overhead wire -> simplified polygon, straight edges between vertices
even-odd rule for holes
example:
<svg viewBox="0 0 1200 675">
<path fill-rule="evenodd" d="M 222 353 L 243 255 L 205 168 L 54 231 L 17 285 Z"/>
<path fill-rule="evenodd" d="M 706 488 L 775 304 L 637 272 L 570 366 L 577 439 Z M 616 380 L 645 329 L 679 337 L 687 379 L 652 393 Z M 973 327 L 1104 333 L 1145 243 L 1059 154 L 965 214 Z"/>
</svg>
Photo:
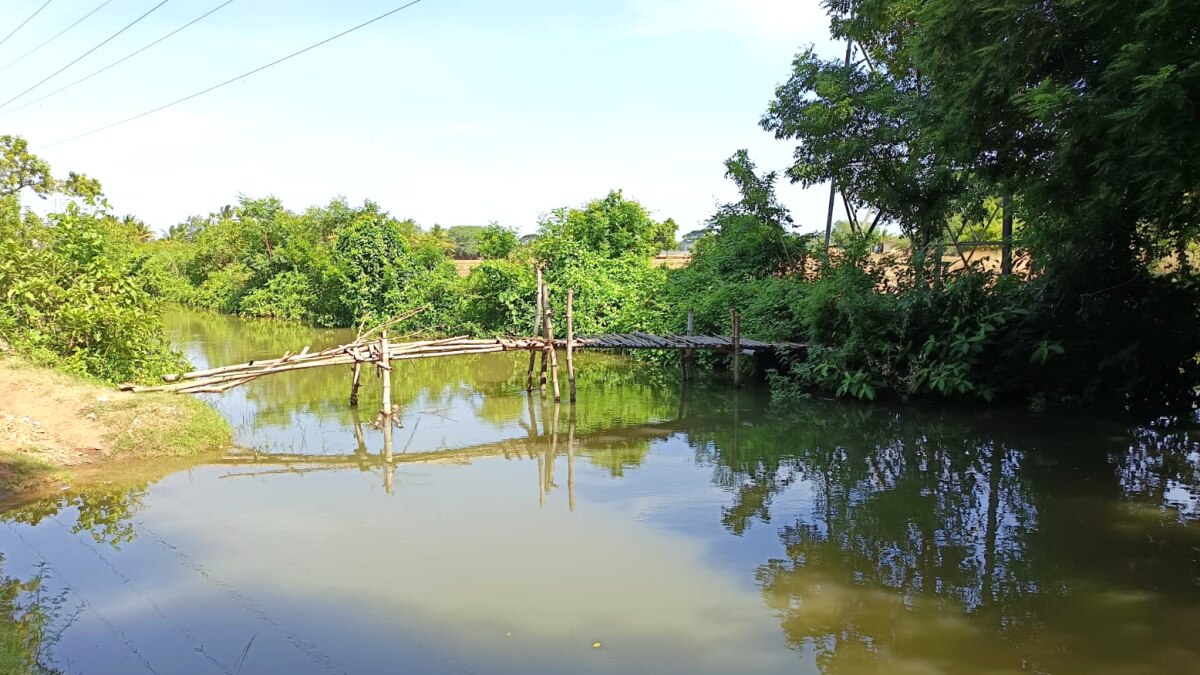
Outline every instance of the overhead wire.
<svg viewBox="0 0 1200 675">
<path fill-rule="evenodd" d="M 0 39 L 0 46 L 9 39 L 41 12 L 46 7 L 54 0 L 46 0 L 46 2 L 42 5 L 12 31 L 2 39 Z"/>
<path fill-rule="evenodd" d="M 235 0 L 225 0 L 225 1 L 196 18 L 119 59 L 83 77 L 38 98 L 31 100 L 20 105 L 1 112 L 0 115 L 5 115 L 25 108 L 54 96 L 96 76 L 132 58 L 171 37 L 216 12 Z"/>
<path fill-rule="evenodd" d="M 417 4 L 424 0 L 411 0 L 402 5 L 362 23 L 263 65 L 214 85 L 157 107 L 107 125 L 97 128 L 41 146 L 41 148 L 48 148 L 96 134 L 156 113 L 213 91 L 255 74 L 338 39 Z"/>
<path fill-rule="evenodd" d="M 13 60 L 0 67 L 0 71 L 2 71 L 26 58 L 52 42 L 81 23 L 89 18 L 105 6 L 111 3 L 112 0 L 106 0 L 85 15 L 68 26 L 50 38 Z"/>
<path fill-rule="evenodd" d="M 69 63 L 25 90 L 0 104 L 0 108 L 4 107 L 45 83 L 65 70 L 89 55 L 144 19 L 148 16 L 167 3 L 170 0 L 162 0 L 159 3 L 119 30 Z"/>
</svg>

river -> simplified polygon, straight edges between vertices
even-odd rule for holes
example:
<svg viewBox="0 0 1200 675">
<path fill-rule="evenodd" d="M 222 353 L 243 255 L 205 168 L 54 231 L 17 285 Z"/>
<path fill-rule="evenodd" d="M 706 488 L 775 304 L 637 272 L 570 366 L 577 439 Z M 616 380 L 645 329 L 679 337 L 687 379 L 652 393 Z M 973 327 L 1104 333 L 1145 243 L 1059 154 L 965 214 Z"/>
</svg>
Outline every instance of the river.
<svg viewBox="0 0 1200 675">
<path fill-rule="evenodd" d="M 393 371 L 393 400 L 403 408 L 390 464 L 382 456 L 382 432 L 368 425 L 379 404 L 379 380 L 366 376 L 360 418 L 347 405 L 349 369 L 319 369 L 272 376 L 211 399 L 234 425 L 240 450 L 152 479 L 130 477 L 3 513 L 0 544 L 8 577 L 42 577 L 41 601 L 51 616 L 45 658 L 68 673 L 825 673 L 1101 674 L 1200 673 L 1200 436 L 1106 418 L 916 405 L 874 405 L 818 400 L 776 405 L 754 387 L 735 391 L 720 379 L 683 384 L 677 371 L 604 355 L 580 356 L 578 405 L 558 405 L 523 392 L 525 354 L 405 361 Z M 166 316 L 172 338 L 199 368 L 344 342 L 349 333 L 177 310 Z"/>
</svg>

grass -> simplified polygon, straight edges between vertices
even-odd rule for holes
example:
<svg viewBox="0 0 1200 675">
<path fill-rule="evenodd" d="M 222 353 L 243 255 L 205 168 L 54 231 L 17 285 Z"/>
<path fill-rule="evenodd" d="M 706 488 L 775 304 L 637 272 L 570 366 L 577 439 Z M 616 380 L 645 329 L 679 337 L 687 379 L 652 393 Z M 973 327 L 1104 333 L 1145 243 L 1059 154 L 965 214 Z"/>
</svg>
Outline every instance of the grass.
<svg viewBox="0 0 1200 675">
<path fill-rule="evenodd" d="M 201 401 L 186 395 L 162 394 L 140 394 L 128 399 L 90 406 L 87 412 L 117 431 L 112 435 L 114 457 L 118 459 L 156 459 L 201 456 L 229 446 L 232 432 L 228 422 L 212 407 Z"/>
<path fill-rule="evenodd" d="M 11 354 L 0 354 L 0 441 L 0 502 L 21 502 L 67 483 L 74 485 L 95 480 L 106 480 L 116 474 L 145 474 L 181 468 L 182 464 L 231 446 L 232 430 L 224 418 L 209 405 L 190 396 L 163 393 L 135 394 L 119 392 L 109 385 L 34 364 Z"/>
</svg>

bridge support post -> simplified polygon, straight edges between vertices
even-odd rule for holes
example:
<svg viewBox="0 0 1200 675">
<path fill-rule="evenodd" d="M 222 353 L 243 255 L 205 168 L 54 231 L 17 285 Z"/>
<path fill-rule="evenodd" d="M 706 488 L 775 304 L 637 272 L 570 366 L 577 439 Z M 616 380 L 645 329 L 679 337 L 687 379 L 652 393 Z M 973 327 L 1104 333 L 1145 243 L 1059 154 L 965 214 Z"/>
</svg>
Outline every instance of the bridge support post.
<svg viewBox="0 0 1200 675">
<path fill-rule="evenodd" d="M 354 408 L 358 407 L 359 399 L 359 392 L 361 372 L 361 362 L 356 361 L 352 367 L 352 382 L 349 400 L 349 405 Z"/>
<path fill-rule="evenodd" d="M 381 333 L 380 344 L 380 365 L 382 381 L 382 399 L 381 412 L 385 426 L 391 424 L 392 408 L 391 396 L 390 363 L 389 344 L 386 329 Z"/>
<path fill-rule="evenodd" d="M 684 351 L 683 368 L 683 379 L 686 381 L 694 378 L 694 350 L 689 348 Z M 694 310 L 689 310 L 687 320 L 687 325 L 686 336 L 691 337 L 694 331 Z"/>
<path fill-rule="evenodd" d="M 566 310 L 566 331 L 567 335 L 566 354 L 569 388 L 569 403 L 576 403 L 576 384 L 574 364 L 574 340 L 573 317 L 573 289 L 568 289 L 567 293 Z"/>
<path fill-rule="evenodd" d="M 541 330 L 543 313 L 543 296 L 542 292 L 543 282 L 541 269 L 537 267 L 536 311 L 532 335 L 536 336 L 540 334 Z M 527 392 L 532 392 L 533 388 L 533 377 L 536 355 L 536 351 L 530 350 L 529 363 L 527 373 L 526 388 Z"/>
<path fill-rule="evenodd" d="M 731 320 L 732 354 L 732 366 L 733 382 L 735 387 L 740 386 L 740 365 L 741 347 L 740 324 L 740 316 L 736 309 L 731 308 L 730 312 Z"/>
<path fill-rule="evenodd" d="M 561 394 L 558 375 L 557 351 L 554 343 L 552 319 L 552 308 L 550 304 L 547 286 L 543 283 L 543 294 L 545 338 L 545 345 L 543 353 L 542 372 L 542 391 L 545 392 L 546 380 L 546 367 L 545 358 L 549 356 L 554 398 L 555 403 L 561 401 Z"/>
</svg>

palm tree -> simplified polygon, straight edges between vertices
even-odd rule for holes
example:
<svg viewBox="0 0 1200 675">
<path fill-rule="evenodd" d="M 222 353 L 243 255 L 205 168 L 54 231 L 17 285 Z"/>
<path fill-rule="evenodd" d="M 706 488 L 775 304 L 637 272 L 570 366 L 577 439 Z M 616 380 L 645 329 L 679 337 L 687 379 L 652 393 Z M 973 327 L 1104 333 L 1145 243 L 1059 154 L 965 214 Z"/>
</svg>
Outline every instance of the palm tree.
<svg viewBox="0 0 1200 675">
<path fill-rule="evenodd" d="M 155 238 L 155 234 L 148 226 L 145 222 L 133 215 L 127 214 L 121 218 L 122 225 L 125 226 L 138 241 L 145 242 L 151 241 Z"/>
</svg>

